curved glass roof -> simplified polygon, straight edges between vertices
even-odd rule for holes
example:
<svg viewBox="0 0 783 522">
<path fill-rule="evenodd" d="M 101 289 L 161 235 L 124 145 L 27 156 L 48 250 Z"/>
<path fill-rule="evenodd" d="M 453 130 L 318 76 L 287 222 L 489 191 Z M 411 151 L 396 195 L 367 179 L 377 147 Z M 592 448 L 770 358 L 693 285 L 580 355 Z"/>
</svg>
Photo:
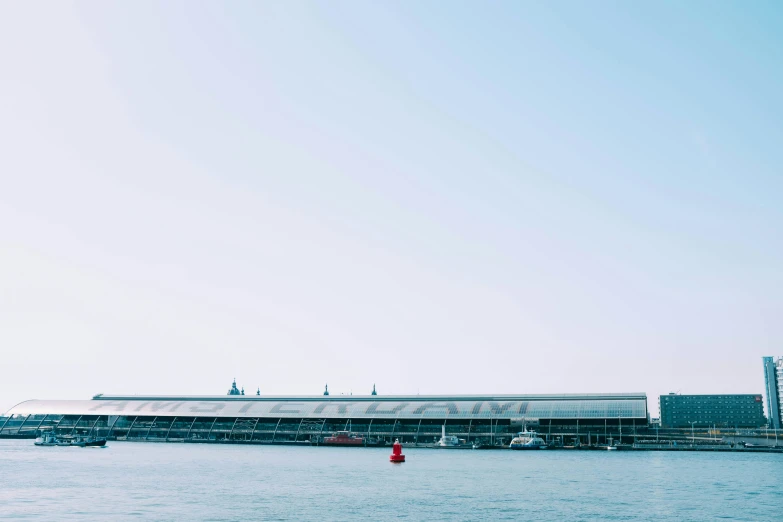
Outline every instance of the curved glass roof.
<svg viewBox="0 0 783 522">
<path fill-rule="evenodd" d="M 429 396 L 393 397 L 313 396 L 303 397 L 189 397 L 97 397 L 93 400 L 33 400 L 24 402 L 9 410 L 8 415 L 49 414 L 78 415 L 165 416 L 307 418 L 420 418 L 566 419 L 647 418 L 646 396 L 642 394 L 606 396 L 525 396 L 463 397 Z"/>
</svg>

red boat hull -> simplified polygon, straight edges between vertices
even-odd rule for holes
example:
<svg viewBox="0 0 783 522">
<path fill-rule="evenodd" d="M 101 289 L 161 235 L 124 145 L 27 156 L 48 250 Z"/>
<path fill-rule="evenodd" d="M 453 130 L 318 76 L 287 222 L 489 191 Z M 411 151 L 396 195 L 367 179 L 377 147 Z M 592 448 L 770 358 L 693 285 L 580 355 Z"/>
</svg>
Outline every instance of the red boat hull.
<svg viewBox="0 0 783 522">
<path fill-rule="evenodd" d="M 351 436 L 337 435 L 338 436 L 326 437 L 324 439 L 324 444 L 328 445 L 361 446 L 364 445 L 364 438 Z"/>
</svg>

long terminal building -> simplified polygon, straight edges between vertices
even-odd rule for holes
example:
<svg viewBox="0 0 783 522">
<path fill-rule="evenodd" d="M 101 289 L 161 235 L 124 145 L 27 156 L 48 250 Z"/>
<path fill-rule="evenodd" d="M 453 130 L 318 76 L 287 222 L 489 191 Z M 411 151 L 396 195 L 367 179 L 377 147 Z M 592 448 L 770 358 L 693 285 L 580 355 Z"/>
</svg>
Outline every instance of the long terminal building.
<svg viewBox="0 0 783 522">
<path fill-rule="evenodd" d="M 430 444 L 441 435 L 442 430 L 461 439 L 495 445 L 507 444 L 515 433 L 525 428 L 533 428 L 549 439 L 565 436 L 595 440 L 633 433 L 639 428 L 647 428 L 649 421 L 646 393 L 625 393 L 617 394 L 543 395 L 377 396 L 326 396 L 166 396 L 98 395 L 91 400 L 29 400 L 14 406 L 0 421 L 0 437 L 23 437 L 53 429 L 58 435 L 87 434 L 118 440 L 293 444 L 300 443 L 317 443 L 333 432 L 347 430 L 365 437 L 369 441 L 387 443 L 397 439 L 409 444 Z"/>
</svg>

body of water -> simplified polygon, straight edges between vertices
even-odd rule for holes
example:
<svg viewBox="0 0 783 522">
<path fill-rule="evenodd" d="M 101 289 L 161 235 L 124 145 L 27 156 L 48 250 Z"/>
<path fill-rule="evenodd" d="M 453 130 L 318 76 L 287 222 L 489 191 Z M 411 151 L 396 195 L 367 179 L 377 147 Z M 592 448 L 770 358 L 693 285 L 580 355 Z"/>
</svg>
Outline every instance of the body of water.
<svg viewBox="0 0 783 522">
<path fill-rule="evenodd" d="M 783 519 L 783 454 L 743 454 L 676 452 L 502 451 L 404 449 L 408 462 L 397 466 L 388 462 L 389 449 L 180 444 L 110 442 L 106 449 L 35 447 L 30 440 L 0 440 L 0 518 L 64 520 L 152 519 L 157 520 L 544 520 L 729 520 L 770 521 Z"/>
</svg>

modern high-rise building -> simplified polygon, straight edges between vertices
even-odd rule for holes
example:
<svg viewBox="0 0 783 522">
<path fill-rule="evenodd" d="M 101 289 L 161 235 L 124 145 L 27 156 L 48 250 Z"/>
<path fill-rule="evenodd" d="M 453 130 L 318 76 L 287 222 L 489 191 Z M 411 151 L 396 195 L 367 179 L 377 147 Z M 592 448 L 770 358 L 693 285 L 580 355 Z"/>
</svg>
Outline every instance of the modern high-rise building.
<svg viewBox="0 0 783 522">
<path fill-rule="evenodd" d="M 781 429 L 781 419 L 783 415 L 783 356 L 776 359 L 772 357 L 763 357 L 765 384 L 766 407 L 769 426 L 774 429 Z"/>
<path fill-rule="evenodd" d="M 778 410 L 777 414 L 778 424 L 780 428 L 783 428 L 783 358 L 778 358 L 776 364 L 776 370 L 778 398 Z"/>
</svg>

